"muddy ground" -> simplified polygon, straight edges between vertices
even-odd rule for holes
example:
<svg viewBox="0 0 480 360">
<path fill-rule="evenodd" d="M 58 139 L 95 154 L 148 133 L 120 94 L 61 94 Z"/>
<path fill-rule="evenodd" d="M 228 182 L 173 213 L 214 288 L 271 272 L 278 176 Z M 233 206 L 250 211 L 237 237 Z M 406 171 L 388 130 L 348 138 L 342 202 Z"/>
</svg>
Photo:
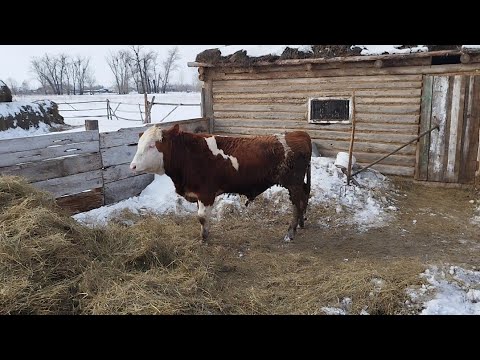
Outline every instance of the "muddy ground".
<svg viewBox="0 0 480 360">
<path fill-rule="evenodd" d="M 401 304 L 409 299 L 402 295 L 406 287 L 422 285 L 418 275 L 431 265 L 441 266 L 447 264 L 457 265 L 469 269 L 477 269 L 480 264 L 480 245 L 479 226 L 470 223 L 480 199 L 479 192 L 472 189 L 431 188 L 398 178 L 393 180 L 397 192 L 393 195 L 396 209 L 393 219 L 385 226 L 364 231 L 343 222 L 344 213 L 337 214 L 334 206 L 315 206 L 310 209 L 305 229 L 300 229 L 294 242 L 286 243 L 282 241 L 290 219 L 289 215 L 280 214 L 266 204 L 258 204 L 258 213 L 249 212 L 240 217 L 235 214 L 213 223 L 210 242 L 203 248 L 206 255 L 212 252 L 222 253 L 222 270 L 217 273 L 221 282 L 225 282 L 226 292 L 239 293 L 251 291 L 257 294 L 263 288 L 270 288 L 267 296 L 258 299 L 257 305 L 276 301 L 283 302 L 302 301 L 301 289 L 305 289 L 305 298 L 312 302 L 318 292 L 318 307 L 303 305 L 284 309 L 286 313 L 315 313 L 320 305 L 341 307 L 341 300 L 346 297 L 353 298 L 354 307 L 349 313 L 358 314 L 364 309 L 371 314 L 417 314 L 421 309 L 421 304 L 408 307 Z M 382 289 L 383 298 L 372 301 L 372 286 L 367 284 L 374 279 L 384 279 L 388 289 Z M 174 217 L 178 224 L 196 232 L 195 217 Z M 388 290 L 392 292 L 391 300 L 384 297 Z M 281 307 L 275 307 L 275 313 L 282 313 Z M 292 296 L 292 291 L 299 291 L 298 297 Z"/>
<path fill-rule="evenodd" d="M 290 251 L 322 254 L 333 259 L 360 258 L 394 259 L 405 257 L 415 257 L 426 263 L 442 261 L 456 263 L 467 266 L 480 266 L 480 226 L 470 223 L 480 199 L 479 192 L 474 189 L 433 188 L 397 178 L 392 180 L 399 191 L 395 198 L 395 208 L 394 217 L 386 226 L 362 231 L 351 225 L 341 224 L 340 220 L 345 214 L 337 214 L 333 206 L 324 207 L 316 206 L 310 208 L 305 229 L 299 229 L 297 236 L 292 243 L 284 243 L 280 241 L 288 225 L 290 218 L 289 214 L 277 214 L 274 209 L 245 219 L 245 226 L 249 226 L 250 234 L 238 244 L 229 243 L 228 233 L 236 231 L 234 226 L 227 220 L 213 223 L 211 243 L 227 246 L 237 245 L 241 249 L 250 244 L 277 251 L 288 248 Z M 332 226 L 325 225 L 331 222 Z M 474 204 L 469 202 L 474 199 Z"/>
</svg>

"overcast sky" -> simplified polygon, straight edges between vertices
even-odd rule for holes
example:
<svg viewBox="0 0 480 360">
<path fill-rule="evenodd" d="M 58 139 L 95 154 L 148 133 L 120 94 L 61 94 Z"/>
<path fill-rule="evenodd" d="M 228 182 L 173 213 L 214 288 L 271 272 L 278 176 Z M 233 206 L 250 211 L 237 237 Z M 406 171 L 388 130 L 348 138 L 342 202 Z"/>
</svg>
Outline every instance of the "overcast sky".
<svg viewBox="0 0 480 360">
<path fill-rule="evenodd" d="M 110 51 L 116 51 L 120 49 L 126 49 L 129 45 L 0 45 L 0 80 L 6 81 L 9 78 L 13 78 L 20 84 L 25 80 L 29 81 L 31 87 L 39 85 L 30 70 L 30 62 L 32 57 L 38 57 L 42 56 L 46 53 L 55 55 L 61 53 L 65 53 L 72 56 L 79 55 L 91 57 L 91 64 L 98 84 L 108 87 L 113 84 L 113 75 L 106 62 L 105 58 Z M 194 61 L 197 53 L 210 48 L 222 47 L 224 45 L 178 45 L 180 53 L 179 69 L 172 76 L 172 81 L 175 82 L 182 80 L 186 83 L 192 83 L 193 76 L 198 76 L 197 68 L 187 68 L 187 62 Z M 145 49 L 158 51 L 162 59 L 166 57 L 169 49 L 176 45 L 144 45 Z"/>
</svg>

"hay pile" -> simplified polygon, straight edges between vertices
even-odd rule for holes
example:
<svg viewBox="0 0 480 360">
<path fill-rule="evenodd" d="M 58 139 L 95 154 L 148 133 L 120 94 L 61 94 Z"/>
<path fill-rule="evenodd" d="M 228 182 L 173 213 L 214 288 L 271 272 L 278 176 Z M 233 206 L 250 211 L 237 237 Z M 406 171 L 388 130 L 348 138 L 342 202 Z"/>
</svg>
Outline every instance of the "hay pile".
<svg viewBox="0 0 480 360">
<path fill-rule="evenodd" d="M 198 221 L 193 217 L 132 217 L 133 221 L 116 221 L 103 228 L 89 228 L 78 223 L 55 204 L 53 197 L 35 189 L 19 177 L 0 177 L 0 314 L 322 314 L 325 306 L 341 306 L 343 298 L 352 298 L 348 313 L 357 314 L 364 310 L 372 314 L 391 314 L 404 312 L 403 302 L 407 299 L 405 288 L 421 282 L 419 275 L 424 269 L 418 261 L 410 259 L 394 261 L 363 259 L 346 262 L 338 261 L 340 254 L 299 252 L 267 239 L 279 239 L 283 232 L 285 218 L 278 218 L 278 223 L 266 224 L 263 219 L 263 235 L 260 239 L 251 228 L 253 219 L 242 219 L 232 216 L 214 224 L 212 232 L 218 235 L 208 246 L 200 244 Z"/>
<path fill-rule="evenodd" d="M 81 225 L 56 206 L 53 198 L 35 189 L 20 178 L 0 176 L 0 314 L 59 314 L 194 313 L 200 313 L 218 309 L 208 295 L 208 289 L 212 282 L 212 264 L 202 261 L 196 248 L 199 243 L 185 240 L 192 234 L 172 221 L 156 222 L 146 219 L 131 227 L 115 223 L 104 229 L 91 229 Z"/>
</svg>

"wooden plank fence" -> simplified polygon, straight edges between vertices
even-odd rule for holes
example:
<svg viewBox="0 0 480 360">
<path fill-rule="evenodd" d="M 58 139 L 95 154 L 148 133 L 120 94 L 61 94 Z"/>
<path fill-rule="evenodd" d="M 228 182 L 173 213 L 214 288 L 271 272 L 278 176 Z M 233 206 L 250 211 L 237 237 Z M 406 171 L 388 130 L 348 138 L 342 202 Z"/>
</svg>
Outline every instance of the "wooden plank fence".
<svg viewBox="0 0 480 360">
<path fill-rule="evenodd" d="M 87 211 L 105 205 L 111 204 L 139 194 L 154 178 L 153 174 L 132 173 L 128 167 L 136 151 L 139 135 L 154 123 L 140 127 L 120 129 L 114 132 L 99 133 L 97 121 L 87 120 L 90 130 L 85 131 L 0 140 L 0 175 L 13 175 L 25 177 L 35 187 L 52 193 L 60 206 L 65 207 L 73 213 Z M 177 122 L 182 130 L 193 132 L 208 132 L 208 118 L 199 118 L 173 122 L 154 124 L 167 129 Z"/>
</svg>

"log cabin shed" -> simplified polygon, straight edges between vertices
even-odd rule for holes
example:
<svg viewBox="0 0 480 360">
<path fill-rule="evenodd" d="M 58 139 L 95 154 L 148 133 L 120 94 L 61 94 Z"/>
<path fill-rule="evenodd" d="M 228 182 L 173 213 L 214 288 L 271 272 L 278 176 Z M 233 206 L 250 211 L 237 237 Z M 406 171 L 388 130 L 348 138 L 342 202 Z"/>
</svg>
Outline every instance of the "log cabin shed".
<svg viewBox="0 0 480 360">
<path fill-rule="evenodd" d="M 335 157 L 338 152 L 349 150 L 353 116 L 355 120 L 355 137 L 353 153 L 360 165 L 365 166 L 407 143 L 436 124 L 440 127 L 372 167 L 387 175 L 398 175 L 429 182 L 471 184 L 478 182 L 480 153 L 479 145 L 480 129 L 480 52 L 460 46 L 452 50 L 427 51 L 378 55 L 351 55 L 328 57 L 307 56 L 297 51 L 297 58 L 284 58 L 277 56 L 248 57 L 245 51 L 222 57 L 218 49 L 208 50 L 198 55 L 196 61 L 187 65 L 198 68 L 199 77 L 202 82 L 202 116 L 210 118 L 210 131 L 216 135 L 235 136 L 250 136 L 280 133 L 287 130 L 300 129 L 308 132 L 322 156 Z M 210 56 L 201 56 L 210 51 Z"/>
</svg>

